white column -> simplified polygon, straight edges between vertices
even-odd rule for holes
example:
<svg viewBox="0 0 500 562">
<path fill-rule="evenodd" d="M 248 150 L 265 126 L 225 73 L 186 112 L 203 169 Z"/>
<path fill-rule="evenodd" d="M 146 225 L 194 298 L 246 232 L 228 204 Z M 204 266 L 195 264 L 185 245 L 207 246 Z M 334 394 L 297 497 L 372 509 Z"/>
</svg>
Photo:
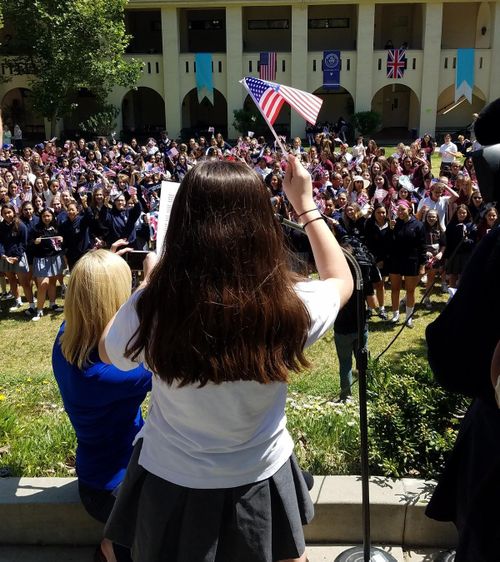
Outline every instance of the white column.
<svg viewBox="0 0 500 562">
<path fill-rule="evenodd" d="M 355 108 L 356 112 L 371 110 L 373 82 L 373 52 L 374 36 L 375 14 L 375 3 L 368 4 L 359 4 L 358 10 L 357 35 L 357 54 L 356 77 Z"/>
<path fill-rule="evenodd" d="M 492 20 L 490 25 L 493 26 L 491 35 L 492 39 L 491 49 L 490 76 L 490 90 L 488 102 L 490 102 L 500 97 L 500 16 L 500 2 L 496 1 L 491 7 L 492 11 Z"/>
<path fill-rule="evenodd" d="M 161 14 L 162 40 L 163 64 L 163 93 L 165 105 L 166 127 L 170 138 L 175 138 L 180 135 L 181 125 L 181 94 L 179 84 L 179 51 L 180 47 L 179 40 L 178 15 L 175 7 L 161 7 Z"/>
<path fill-rule="evenodd" d="M 308 53 L 308 10 L 307 6 L 302 4 L 292 6 L 291 29 L 291 38 L 292 42 L 291 49 L 291 86 L 308 92 L 307 75 Z M 298 136 L 302 138 L 305 137 L 305 129 L 306 123 L 303 117 L 291 109 L 291 138 Z"/>
<path fill-rule="evenodd" d="M 243 57 L 242 53 L 243 45 L 242 14 L 242 10 L 241 6 L 226 7 L 226 76 L 227 84 L 226 88 L 227 94 L 227 110 L 228 138 L 235 139 L 241 134 L 233 127 L 234 115 L 233 111 L 242 109 L 246 92 L 239 82 L 243 77 Z"/>
<path fill-rule="evenodd" d="M 420 101 L 420 116 L 419 135 L 428 134 L 435 135 L 438 95 L 440 65 L 441 59 L 441 49 L 443 14 L 443 3 L 429 3 L 423 5 L 425 17 L 423 28 L 423 60 L 421 98 Z"/>
</svg>

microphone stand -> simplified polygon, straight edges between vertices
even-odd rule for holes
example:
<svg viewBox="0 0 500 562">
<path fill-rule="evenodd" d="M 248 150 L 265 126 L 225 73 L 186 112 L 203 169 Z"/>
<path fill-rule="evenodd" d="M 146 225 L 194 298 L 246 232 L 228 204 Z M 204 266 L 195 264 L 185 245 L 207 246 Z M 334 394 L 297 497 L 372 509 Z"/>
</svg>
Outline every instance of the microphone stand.
<svg viewBox="0 0 500 562">
<path fill-rule="evenodd" d="M 354 272 L 357 318 L 357 348 L 355 352 L 356 364 L 358 372 L 359 392 L 361 463 L 362 501 L 363 545 L 349 548 L 336 557 L 335 562 L 396 562 L 395 558 L 390 554 L 376 547 L 371 547 L 370 524 L 369 478 L 368 439 L 367 395 L 368 349 L 363 343 L 363 337 L 365 322 L 365 297 L 363 291 L 363 279 L 361 269 L 357 261 L 351 253 L 342 248 L 345 257 Z M 275 215 L 279 222 L 285 226 L 301 232 L 305 235 L 304 227 L 279 215 Z"/>
</svg>

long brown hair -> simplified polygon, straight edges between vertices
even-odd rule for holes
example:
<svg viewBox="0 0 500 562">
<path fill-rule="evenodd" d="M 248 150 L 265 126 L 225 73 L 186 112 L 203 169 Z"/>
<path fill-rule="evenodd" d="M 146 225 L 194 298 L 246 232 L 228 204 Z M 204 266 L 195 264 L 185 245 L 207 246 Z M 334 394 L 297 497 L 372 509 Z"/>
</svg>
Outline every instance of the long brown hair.
<svg viewBox="0 0 500 562">
<path fill-rule="evenodd" d="M 139 328 L 127 345 L 126 356 L 136 359 L 143 350 L 146 363 L 163 380 L 170 384 L 176 381 L 179 385 L 215 383 L 243 380 L 262 382 L 287 381 L 289 370 L 297 371 L 308 364 L 303 352 L 310 321 L 306 308 L 295 292 L 291 273 L 287 265 L 281 229 L 273 214 L 267 191 L 258 175 L 244 164 L 224 161 L 205 161 L 190 169 L 182 182 L 174 202 L 161 257 L 136 305 L 140 323 Z"/>
</svg>

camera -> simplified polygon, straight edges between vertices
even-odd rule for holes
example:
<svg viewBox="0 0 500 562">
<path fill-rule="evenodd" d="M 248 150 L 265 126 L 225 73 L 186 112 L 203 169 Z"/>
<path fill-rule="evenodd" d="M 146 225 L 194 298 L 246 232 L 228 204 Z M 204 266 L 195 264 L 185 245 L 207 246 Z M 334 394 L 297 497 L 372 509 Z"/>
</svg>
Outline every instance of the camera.
<svg viewBox="0 0 500 562">
<path fill-rule="evenodd" d="M 132 250 L 124 254 L 124 259 L 128 264 L 131 270 L 136 271 L 143 271 L 143 263 L 149 251 Z"/>
</svg>

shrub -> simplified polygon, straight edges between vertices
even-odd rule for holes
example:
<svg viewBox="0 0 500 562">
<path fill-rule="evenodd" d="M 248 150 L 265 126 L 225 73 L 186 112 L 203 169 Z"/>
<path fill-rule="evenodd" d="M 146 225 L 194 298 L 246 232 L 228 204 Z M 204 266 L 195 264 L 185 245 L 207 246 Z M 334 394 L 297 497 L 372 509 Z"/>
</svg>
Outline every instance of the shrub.
<svg viewBox="0 0 500 562">
<path fill-rule="evenodd" d="M 380 126 L 382 122 L 382 116 L 378 113 L 374 111 L 364 111 L 353 114 L 353 123 L 358 132 L 362 135 L 370 135 L 374 133 Z"/>
<path fill-rule="evenodd" d="M 448 393 L 435 383 L 428 365 L 411 354 L 403 356 L 401 362 L 390 364 L 384 361 L 373 364 L 368 383 L 369 393 L 368 415 L 369 421 L 370 460 L 372 473 L 396 477 L 411 476 L 423 478 L 435 478 L 442 470 L 447 452 L 451 449 L 455 441 L 461 415 L 468 405 L 468 400 L 458 395 Z"/>
<path fill-rule="evenodd" d="M 267 126 L 260 112 L 256 108 L 253 110 L 242 109 L 233 111 L 234 116 L 233 127 L 243 135 L 247 135 L 249 131 L 253 131 L 256 136 L 263 135 L 267 132 Z"/>
<path fill-rule="evenodd" d="M 101 110 L 90 117 L 85 121 L 79 124 L 79 128 L 81 132 L 96 136 L 109 136 L 116 126 L 116 119 L 120 111 L 117 107 L 110 104 L 106 104 L 102 106 Z"/>
</svg>

